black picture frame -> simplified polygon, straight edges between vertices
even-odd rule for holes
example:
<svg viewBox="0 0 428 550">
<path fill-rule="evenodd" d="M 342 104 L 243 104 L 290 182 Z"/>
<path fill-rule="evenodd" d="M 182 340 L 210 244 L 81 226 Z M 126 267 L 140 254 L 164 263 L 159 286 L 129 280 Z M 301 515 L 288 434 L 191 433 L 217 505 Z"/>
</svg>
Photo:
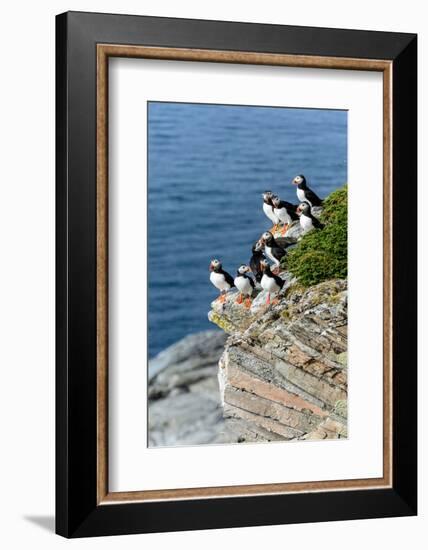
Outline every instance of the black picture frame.
<svg viewBox="0 0 428 550">
<path fill-rule="evenodd" d="M 417 511 L 417 372 L 416 332 L 417 312 L 416 214 L 409 215 L 403 204 L 414 203 L 417 191 L 417 35 L 410 34 L 165 18 L 71 12 L 56 17 L 56 321 L 56 533 L 66 537 L 77 537 L 341 520 L 415 515 Z M 393 292 L 392 329 L 393 365 L 392 392 L 394 405 L 393 424 L 393 479 L 392 488 L 296 493 L 241 497 L 97 504 L 97 451 L 96 294 L 96 174 L 97 168 L 96 71 L 96 47 L 99 43 L 273 53 L 313 56 L 328 56 L 392 61 L 393 97 L 392 122 L 392 209 L 393 215 L 392 238 Z"/>
</svg>

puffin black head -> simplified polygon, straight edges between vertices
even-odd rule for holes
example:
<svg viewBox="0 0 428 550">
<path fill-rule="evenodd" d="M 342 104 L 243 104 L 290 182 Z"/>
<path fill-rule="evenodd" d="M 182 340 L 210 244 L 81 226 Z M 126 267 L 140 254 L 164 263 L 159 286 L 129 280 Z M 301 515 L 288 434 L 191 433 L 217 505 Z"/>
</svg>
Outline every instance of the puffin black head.
<svg viewBox="0 0 428 550">
<path fill-rule="evenodd" d="M 260 238 L 260 240 L 256 241 L 253 246 L 252 248 L 252 252 L 261 252 L 263 249 L 264 244 L 263 243 Z"/>
<path fill-rule="evenodd" d="M 306 180 L 304 175 L 298 175 L 292 180 L 292 184 L 297 186 L 304 187 L 306 186 Z"/>
<path fill-rule="evenodd" d="M 274 239 L 274 238 L 271 232 L 268 231 L 264 233 L 263 234 L 261 238 L 261 239 L 263 243 L 269 245 Z"/>
<path fill-rule="evenodd" d="M 309 203 L 305 201 L 298 205 L 297 212 L 302 214 L 309 215 L 311 212 L 311 207 Z"/>
<path fill-rule="evenodd" d="M 272 197 L 274 196 L 272 192 L 270 191 L 265 191 L 262 195 L 264 203 L 269 204 L 267 205 L 272 205 Z"/>
<path fill-rule="evenodd" d="M 222 266 L 221 262 L 217 259 L 213 259 L 210 263 L 209 268 L 210 271 L 218 272 L 222 267 Z"/>
<path fill-rule="evenodd" d="M 279 196 L 275 195 L 272 198 L 272 203 L 275 208 L 278 208 L 280 204 L 281 200 Z"/>
<path fill-rule="evenodd" d="M 271 198 L 271 202 L 274 207 L 275 205 L 275 200 L 278 204 L 279 203 L 280 199 L 278 195 L 274 194 L 273 194 Z"/>
<path fill-rule="evenodd" d="M 251 271 L 249 267 L 247 265 L 243 264 L 238 268 L 237 273 L 239 275 L 243 275 L 250 272 Z"/>
</svg>

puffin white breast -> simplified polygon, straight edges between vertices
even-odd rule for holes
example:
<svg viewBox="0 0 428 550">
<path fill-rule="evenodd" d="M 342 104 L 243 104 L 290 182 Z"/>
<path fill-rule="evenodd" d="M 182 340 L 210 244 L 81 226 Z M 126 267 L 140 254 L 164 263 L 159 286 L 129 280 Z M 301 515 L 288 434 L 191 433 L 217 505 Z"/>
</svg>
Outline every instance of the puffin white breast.
<svg viewBox="0 0 428 550">
<path fill-rule="evenodd" d="M 303 202 L 307 200 L 305 194 L 304 190 L 302 189 L 297 188 L 297 196 L 300 202 Z"/>
<path fill-rule="evenodd" d="M 267 257 L 277 266 L 281 265 L 280 264 L 280 262 L 272 253 L 272 248 L 267 245 L 265 245 L 265 247 L 264 251 Z"/>
<path fill-rule="evenodd" d="M 264 274 L 261 280 L 261 285 L 263 289 L 269 292 L 275 293 L 279 292 L 280 288 L 273 277 L 270 277 L 265 274 Z"/>
<path fill-rule="evenodd" d="M 290 215 L 288 213 L 285 207 L 280 209 L 274 209 L 274 211 L 279 220 L 284 223 L 290 223 L 291 221 Z"/>
<path fill-rule="evenodd" d="M 278 219 L 273 210 L 273 208 L 271 205 L 264 203 L 263 204 L 263 210 L 265 214 L 274 224 L 278 223 Z"/>
<path fill-rule="evenodd" d="M 232 287 L 227 282 L 223 274 L 221 273 L 212 272 L 210 275 L 210 280 L 214 286 L 220 290 L 228 290 Z"/>
<path fill-rule="evenodd" d="M 234 280 L 235 285 L 242 294 L 251 294 L 253 289 L 252 288 L 250 281 L 247 277 L 239 276 L 237 276 Z"/>
<path fill-rule="evenodd" d="M 311 218 L 303 214 L 301 214 L 300 219 L 300 224 L 303 230 L 304 229 L 306 231 L 313 229 L 313 223 Z"/>
</svg>

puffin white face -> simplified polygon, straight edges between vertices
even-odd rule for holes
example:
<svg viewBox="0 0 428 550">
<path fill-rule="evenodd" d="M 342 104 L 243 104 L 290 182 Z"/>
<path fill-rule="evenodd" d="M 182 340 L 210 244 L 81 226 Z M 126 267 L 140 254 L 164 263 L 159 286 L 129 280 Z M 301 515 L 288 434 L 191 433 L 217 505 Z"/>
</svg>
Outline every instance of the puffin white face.
<svg viewBox="0 0 428 550">
<path fill-rule="evenodd" d="M 272 200 L 273 194 L 271 191 L 266 191 L 262 194 L 264 202 L 267 202 L 265 203 L 270 204 Z"/>
<path fill-rule="evenodd" d="M 280 203 L 280 198 L 276 195 L 274 195 L 272 199 L 272 202 L 275 207 L 278 207 Z"/>
<path fill-rule="evenodd" d="M 216 271 L 221 268 L 221 263 L 219 260 L 215 259 L 213 259 L 210 264 L 209 269 L 211 271 Z"/>
<path fill-rule="evenodd" d="M 238 268 L 238 272 L 240 275 L 244 275 L 244 274 L 249 272 L 250 270 L 250 269 L 247 265 L 243 264 Z"/>
<path fill-rule="evenodd" d="M 264 233 L 263 232 L 262 239 L 265 243 L 270 241 L 273 237 L 272 234 L 268 231 Z"/>
<path fill-rule="evenodd" d="M 295 185 L 299 185 L 300 184 L 304 182 L 302 181 L 304 181 L 302 176 L 300 175 L 299 175 L 294 178 L 292 183 Z"/>
<path fill-rule="evenodd" d="M 300 213 L 307 214 L 310 212 L 310 205 L 306 202 L 304 202 L 299 205 L 297 210 L 299 214 Z"/>
</svg>

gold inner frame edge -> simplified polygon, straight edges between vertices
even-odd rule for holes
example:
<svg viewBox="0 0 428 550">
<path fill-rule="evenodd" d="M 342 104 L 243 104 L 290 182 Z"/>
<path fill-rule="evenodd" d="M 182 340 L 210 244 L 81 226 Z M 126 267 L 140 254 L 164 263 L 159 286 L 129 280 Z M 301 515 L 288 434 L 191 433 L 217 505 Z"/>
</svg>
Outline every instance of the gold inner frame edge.
<svg viewBox="0 0 428 550">
<path fill-rule="evenodd" d="M 96 215 L 97 231 L 96 253 L 97 257 L 97 360 L 97 505 L 106 505 L 115 503 L 233 497 L 308 492 L 387 488 L 392 486 L 392 422 L 393 418 L 392 389 L 392 140 L 392 62 L 384 60 L 259 53 L 252 52 L 135 46 L 115 44 L 97 44 L 97 134 L 97 170 L 96 183 L 97 211 Z M 143 490 L 124 492 L 109 492 L 108 485 L 108 61 L 109 57 L 119 57 L 264 65 L 310 68 L 374 71 L 383 72 L 383 306 L 383 477 L 378 478 L 264 484 L 159 490 Z"/>
</svg>

